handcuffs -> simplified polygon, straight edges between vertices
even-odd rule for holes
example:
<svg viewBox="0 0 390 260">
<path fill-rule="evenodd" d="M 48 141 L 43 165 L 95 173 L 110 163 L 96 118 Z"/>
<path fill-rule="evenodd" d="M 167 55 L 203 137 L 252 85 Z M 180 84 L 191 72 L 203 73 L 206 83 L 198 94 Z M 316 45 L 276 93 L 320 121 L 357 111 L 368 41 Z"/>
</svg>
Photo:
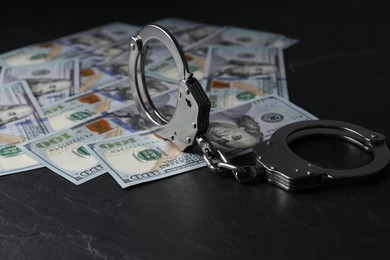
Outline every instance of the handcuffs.
<svg viewBox="0 0 390 260">
<path fill-rule="evenodd" d="M 230 173 L 241 183 L 247 183 L 261 178 L 288 191 L 297 191 L 315 187 L 321 185 L 326 179 L 333 180 L 349 180 L 363 178 L 376 174 L 386 167 L 390 159 L 390 153 L 385 141 L 384 135 L 350 123 L 330 120 L 317 120 L 296 122 L 282 127 L 275 132 L 270 139 L 255 145 L 253 149 L 256 165 L 250 166 L 237 166 L 231 163 L 229 159 L 221 150 L 214 148 L 205 136 L 209 124 L 210 102 L 201 85 L 189 70 L 184 54 L 179 44 L 171 33 L 161 26 L 152 24 L 142 28 L 137 35 L 130 38 L 129 73 L 130 86 L 141 116 L 161 127 L 158 134 L 162 137 L 169 140 L 182 151 L 192 147 L 197 144 L 202 150 L 204 160 L 211 171 L 219 174 Z M 154 105 L 148 91 L 145 80 L 145 59 L 148 49 L 148 44 L 152 39 L 161 41 L 169 50 L 175 62 L 180 80 L 179 85 L 179 92 L 175 112 L 169 121 L 162 116 Z M 289 144 L 296 140 L 313 136 L 324 136 L 341 139 L 359 146 L 371 154 L 373 159 L 366 165 L 358 168 L 343 170 L 323 168 L 301 158 L 290 149 Z"/>
</svg>

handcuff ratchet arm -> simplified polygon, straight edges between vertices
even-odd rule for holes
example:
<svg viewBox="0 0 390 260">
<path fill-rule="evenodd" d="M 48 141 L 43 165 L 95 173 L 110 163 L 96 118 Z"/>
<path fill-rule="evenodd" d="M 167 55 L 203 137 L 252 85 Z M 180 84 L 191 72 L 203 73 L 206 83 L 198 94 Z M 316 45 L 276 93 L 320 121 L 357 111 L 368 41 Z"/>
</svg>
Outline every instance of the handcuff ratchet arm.
<svg viewBox="0 0 390 260">
<path fill-rule="evenodd" d="M 168 139 L 176 145 L 182 151 L 194 144 L 197 137 L 207 131 L 210 108 L 210 102 L 205 92 L 195 77 L 189 72 L 188 65 L 183 52 L 180 46 L 174 37 L 167 30 L 160 26 L 151 24 L 146 26 L 141 29 L 137 36 L 131 37 L 130 42 L 129 69 L 129 75 L 130 85 L 133 91 L 135 100 L 140 112 L 141 116 L 158 126 L 163 126 L 159 134 L 163 138 Z M 153 39 L 161 41 L 168 49 L 172 55 L 176 65 L 179 78 L 179 93 L 176 108 L 171 120 L 166 120 L 156 109 L 148 92 L 145 80 L 145 59 L 148 49 L 148 43 Z"/>
</svg>

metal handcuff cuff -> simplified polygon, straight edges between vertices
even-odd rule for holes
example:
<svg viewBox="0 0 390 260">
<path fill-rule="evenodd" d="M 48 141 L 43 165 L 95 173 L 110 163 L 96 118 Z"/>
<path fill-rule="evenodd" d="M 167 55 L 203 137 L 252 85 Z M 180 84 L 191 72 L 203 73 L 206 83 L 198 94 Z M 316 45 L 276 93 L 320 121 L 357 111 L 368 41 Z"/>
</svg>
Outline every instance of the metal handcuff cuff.
<svg viewBox="0 0 390 260">
<path fill-rule="evenodd" d="M 356 125 L 344 122 L 329 120 L 323 120 L 303 121 L 287 125 L 277 130 L 270 139 L 254 146 L 253 151 L 257 164 L 253 166 L 234 166 L 221 150 L 214 148 L 205 136 L 209 124 L 210 102 L 201 85 L 189 70 L 183 51 L 173 35 L 163 27 L 156 25 L 147 25 L 140 30 L 138 34 L 130 39 L 129 73 L 130 84 L 134 98 L 141 115 L 161 128 L 158 134 L 162 137 L 169 140 L 182 151 L 197 144 L 202 150 L 204 159 L 208 167 L 215 173 L 230 172 L 241 183 L 246 183 L 257 179 L 264 178 L 269 182 L 289 191 L 295 191 L 315 187 L 321 185 L 325 179 L 354 179 L 370 176 L 382 170 L 389 163 L 390 153 L 385 143 L 385 136 Z M 148 50 L 148 44 L 152 39 L 161 41 L 169 50 L 175 62 L 180 80 L 179 85 L 179 92 L 175 112 L 169 121 L 164 118 L 155 107 L 147 89 L 144 70 L 146 54 Z M 373 160 L 366 165 L 358 168 L 344 170 L 326 169 L 308 162 L 297 155 L 290 149 L 289 144 L 297 139 L 320 135 L 343 139 L 357 145 L 372 154 Z"/>
</svg>

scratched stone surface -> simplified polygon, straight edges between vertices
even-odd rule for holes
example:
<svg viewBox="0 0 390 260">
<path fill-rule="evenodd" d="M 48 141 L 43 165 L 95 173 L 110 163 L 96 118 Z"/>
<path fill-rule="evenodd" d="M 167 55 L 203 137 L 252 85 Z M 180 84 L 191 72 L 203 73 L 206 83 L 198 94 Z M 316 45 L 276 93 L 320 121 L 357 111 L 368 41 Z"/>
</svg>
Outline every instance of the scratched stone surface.
<svg viewBox="0 0 390 260">
<path fill-rule="evenodd" d="M 369 181 L 352 185 L 328 185 L 316 190 L 298 193 L 288 193 L 281 189 L 263 182 L 250 185 L 240 185 L 230 178 L 221 178 L 212 174 L 205 168 L 166 179 L 122 190 L 110 176 L 104 175 L 79 187 L 43 168 L 0 178 L 0 259 L 388 259 L 390 255 L 390 182 L 388 168 L 382 176 Z M 0 18 L 0 53 L 33 43 L 53 39 L 113 21 L 119 21 L 142 25 L 166 17 L 176 17 L 221 25 L 231 25 L 279 33 L 299 39 L 299 43 L 285 51 L 286 67 L 290 100 L 320 118 L 346 121 L 361 125 L 390 136 L 389 112 L 390 84 L 389 64 L 390 56 L 390 40 L 387 26 L 389 5 L 383 1 L 357 2 L 352 0 L 313 2 L 307 1 L 275 1 L 263 3 L 244 0 L 222 5 L 223 2 L 199 1 L 184 4 L 180 7 L 160 3 L 154 6 L 146 1 L 136 3 L 113 1 L 91 4 L 83 3 L 10 3 L 3 7 Z M 250 155 L 235 159 L 236 163 L 250 163 Z M 320 146 L 316 151 L 322 157 Z"/>
</svg>

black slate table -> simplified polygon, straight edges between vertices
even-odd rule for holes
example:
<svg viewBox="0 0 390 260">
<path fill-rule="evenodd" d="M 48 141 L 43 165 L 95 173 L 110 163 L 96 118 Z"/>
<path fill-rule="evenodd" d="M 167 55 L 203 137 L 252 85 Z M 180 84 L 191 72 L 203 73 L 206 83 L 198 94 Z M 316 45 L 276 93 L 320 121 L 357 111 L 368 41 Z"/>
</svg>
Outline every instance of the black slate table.
<svg viewBox="0 0 390 260">
<path fill-rule="evenodd" d="M 206 168 L 122 190 L 107 173 L 78 187 L 45 168 L 0 178 L 0 259 L 388 259 L 390 255 L 390 182 L 388 168 L 381 176 L 370 181 L 353 185 L 327 185 L 319 189 L 300 193 L 289 193 L 277 187 L 261 182 L 251 185 L 239 185 L 233 179 L 216 177 Z M 389 111 L 390 75 L 389 71 L 390 49 L 389 30 L 386 26 L 389 6 L 383 1 L 358 2 L 350 0 L 316 2 L 308 1 L 290 1 L 256 2 L 242 0 L 229 4 L 207 1 L 177 5 L 159 2 L 155 4 L 146 1 L 132 4 L 113 1 L 103 3 L 41 2 L 24 4 L 13 2 L 2 7 L 0 18 L 0 52 L 70 34 L 113 21 L 119 21 L 142 25 L 170 16 L 223 25 L 231 25 L 279 33 L 299 39 L 300 43 L 285 51 L 285 56 L 290 100 L 320 118 L 348 121 L 382 133 L 390 137 Z M 236 163 L 248 162 L 248 157 L 237 158 Z"/>
</svg>

